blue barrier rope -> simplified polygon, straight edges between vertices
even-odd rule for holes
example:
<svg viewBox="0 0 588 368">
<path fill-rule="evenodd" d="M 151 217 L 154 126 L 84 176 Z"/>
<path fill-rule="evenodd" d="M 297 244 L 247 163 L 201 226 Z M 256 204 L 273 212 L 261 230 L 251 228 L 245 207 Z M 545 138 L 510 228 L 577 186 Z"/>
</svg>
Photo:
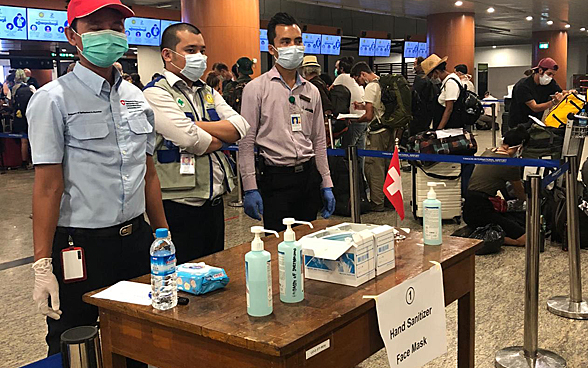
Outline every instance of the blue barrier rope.
<svg viewBox="0 0 588 368">
<path fill-rule="evenodd" d="M 470 156 L 446 155 L 436 154 L 408 153 L 400 152 L 398 158 L 402 160 L 415 161 L 444 162 L 466 164 L 476 164 L 499 165 L 523 167 L 527 166 L 532 167 L 538 167 L 559 168 L 561 165 L 559 160 L 528 159 L 520 158 L 500 158 L 492 157 Z M 358 156 L 363 157 L 367 157 L 384 158 L 389 159 L 393 156 L 393 152 L 386 151 L 364 150 L 358 150 Z M 327 155 L 331 156 L 346 157 L 346 151 L 343 149 L 327 149 Z M 238 151 L 238 146 L 234 145 L 224 146 L 221 150 Z"/>
</svg>

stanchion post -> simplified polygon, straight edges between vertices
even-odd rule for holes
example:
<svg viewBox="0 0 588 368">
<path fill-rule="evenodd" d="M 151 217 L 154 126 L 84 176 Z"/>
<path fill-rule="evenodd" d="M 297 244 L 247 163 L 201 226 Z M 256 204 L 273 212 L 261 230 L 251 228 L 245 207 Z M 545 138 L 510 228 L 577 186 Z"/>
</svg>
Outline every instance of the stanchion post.
<svg viewBox="0 0 588 368">
<path fill-rule="evenodd" d="M 494 103 L 491 104 L 492 116 L 492 125 L 491 129 L 492 135 L 492 145 L 495 149 L 497 147 L 496 138 L 496 104 Z"/>
<path fill-rule="evenodd" d="M 348 154 L 350 189 L 351 218 L 353 223 L 361 223 L 360 200 L 359 177 L 360 173 L 359 171 L 357 146 L 353 145 L 348 147 Z"/>
<path fill-rule="evenodd" d="M 228 204 L 231 207 L 242 207 L 243 205 L 242 198 L 243 200 L 243 191 L 242 187 L 241 176 L 239 166 L 239 151 L 236 151 L 236 162 L 237 180 L 237 184 L 238 198 Z"/>
<path fill-rule="evenodd" d="M 530 187 L 527 191 L 527 202 L 526 225 L 527 234 L 526 245 L 525 297 L 524 306 L 524 345 L 505 348 L 496 353 L 495 362 L 495 368 L 557 368 L 566 367 L 566 361 L 555 353 L 538 348 L 538 301 L 539 279 L 539 257 L 540 235 L 540 212 L 539 197 L 541 182 L 541 175 L 529 175 Z"/>
<path fill-rule="evenodd" d="M 588 303 L 583 299 L 582 290 L 579 235 L 577 183 L 578 167 L 578 157 L 575 155 L 566 155 L 564 158 L 570 167 L 566 173 L 566 196 L 567 218 L 567 235 L 569 259 L 570 296 L 557 296 L 549 299 L 547 303 L 548 309 L 551 313 L 564 317 L 574 319 L 588 319 Z"/>
</svg>

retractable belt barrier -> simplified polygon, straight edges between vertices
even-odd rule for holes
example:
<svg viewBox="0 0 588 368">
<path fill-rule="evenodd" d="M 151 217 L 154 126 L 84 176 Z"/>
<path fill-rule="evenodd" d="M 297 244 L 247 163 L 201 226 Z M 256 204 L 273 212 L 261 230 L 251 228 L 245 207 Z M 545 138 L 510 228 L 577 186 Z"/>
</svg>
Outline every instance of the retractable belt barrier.
<svg viewBox="0 0 588 368">
<path fill-rule="evenodd" d="M 25 138 L 23 139 L 28 139 L 28 135 L 26 134 L 22 134 L 4 133 L 0 133 L 0 138 L 11 138 L 20 139 Z"/>
<path fill-rule="evenodd" d="M 543 189 L 553 182 L 567 171 L 569 167 L 566 163 L 562 164 L 559 160 L 512 158 L 483 157 L 479 156 L 463 156 L 455 155 L 433 154 L 410 153 L 401 152 L 399 155 L 400 160 L 415 161 L 444 162 L 466 164 L 473 164 L 496 165 L 524 167 L 540 167 L 555 169 L 555 171 L 546 176 L 542 182 Z M 364 150 L 357 150 L 359 157 L 370 157 L 392 159 L 393 152 L 386 151 Z M 327 149 L 327 156 L 347 157 L 347 152 L 343 149 Z M 234 145 L 231 145 L 222 147 L 222 150 L 233 151 L 238 151 L 238 146 Z"/>
</svg>

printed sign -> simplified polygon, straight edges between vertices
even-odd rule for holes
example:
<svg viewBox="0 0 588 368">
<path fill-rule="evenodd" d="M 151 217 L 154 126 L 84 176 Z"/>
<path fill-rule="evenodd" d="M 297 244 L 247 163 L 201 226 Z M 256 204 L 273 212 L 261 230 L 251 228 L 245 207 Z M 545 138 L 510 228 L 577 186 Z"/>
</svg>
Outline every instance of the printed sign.
<svg viewBox="0 0 588 368">
<path fill-rule="evenodd" d="M 0 6 L 0 39 L 12 39 L 27 40 L 27 16 L 25 8 L 5 6 Z"/>
<path fill-rule="evenodd" d="M 68 42 L 64 32 L 64 31 L 68 26 L 66 11 L 60 11 L 52 10 L 27 8 L 28 30 L 28 40 L 47 41 L 57 41 Z"/>
<path fill-rule="evenodd" d="M 421 367 L 433 359 L 447 352 L 446 326 L 442 272 L 441 267 L 437 262 L 432 268 L 416 277 L 406 281 L 399 285 L 376 297 L 377 314 L 380 332 L 387 351 L 390 367 L 412 368 Z"/>
</svg>

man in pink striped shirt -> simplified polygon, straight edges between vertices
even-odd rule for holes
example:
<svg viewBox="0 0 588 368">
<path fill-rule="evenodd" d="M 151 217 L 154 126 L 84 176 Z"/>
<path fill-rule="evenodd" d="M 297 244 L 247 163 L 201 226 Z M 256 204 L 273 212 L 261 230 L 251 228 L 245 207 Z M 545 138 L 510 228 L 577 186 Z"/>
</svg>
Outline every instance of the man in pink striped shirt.
<svg viewBox="0 0 588 368">
<path fill-rule="evenodd" d="M 293 17 L 285 13 L 277 13 L 268 24 L 269 51 L 276 61 L 276 65 L 269 71 L 248 84 L 243 90 L 241 115 L 249 122 L 251 128 L 246 136 L 239 142 L 240 158 L 240 168 L 245 192 L 244 203 L 245 214 L 260 221 L 263 214 L 264 226 L 268 229 L 279 231 L 286 229 L 281 220 L 287 217 L 308 221 L 316 220 L 317 212 L 322 207 L 322 216 L 327 218 L 334 212 L 335 202 L 327 159 L 324 119 L 320 95 L 316 87 L 302 78 L 297 72 L 297 68 L 301 65 L 304 53 L 301 29 Z"/>
</svg>

